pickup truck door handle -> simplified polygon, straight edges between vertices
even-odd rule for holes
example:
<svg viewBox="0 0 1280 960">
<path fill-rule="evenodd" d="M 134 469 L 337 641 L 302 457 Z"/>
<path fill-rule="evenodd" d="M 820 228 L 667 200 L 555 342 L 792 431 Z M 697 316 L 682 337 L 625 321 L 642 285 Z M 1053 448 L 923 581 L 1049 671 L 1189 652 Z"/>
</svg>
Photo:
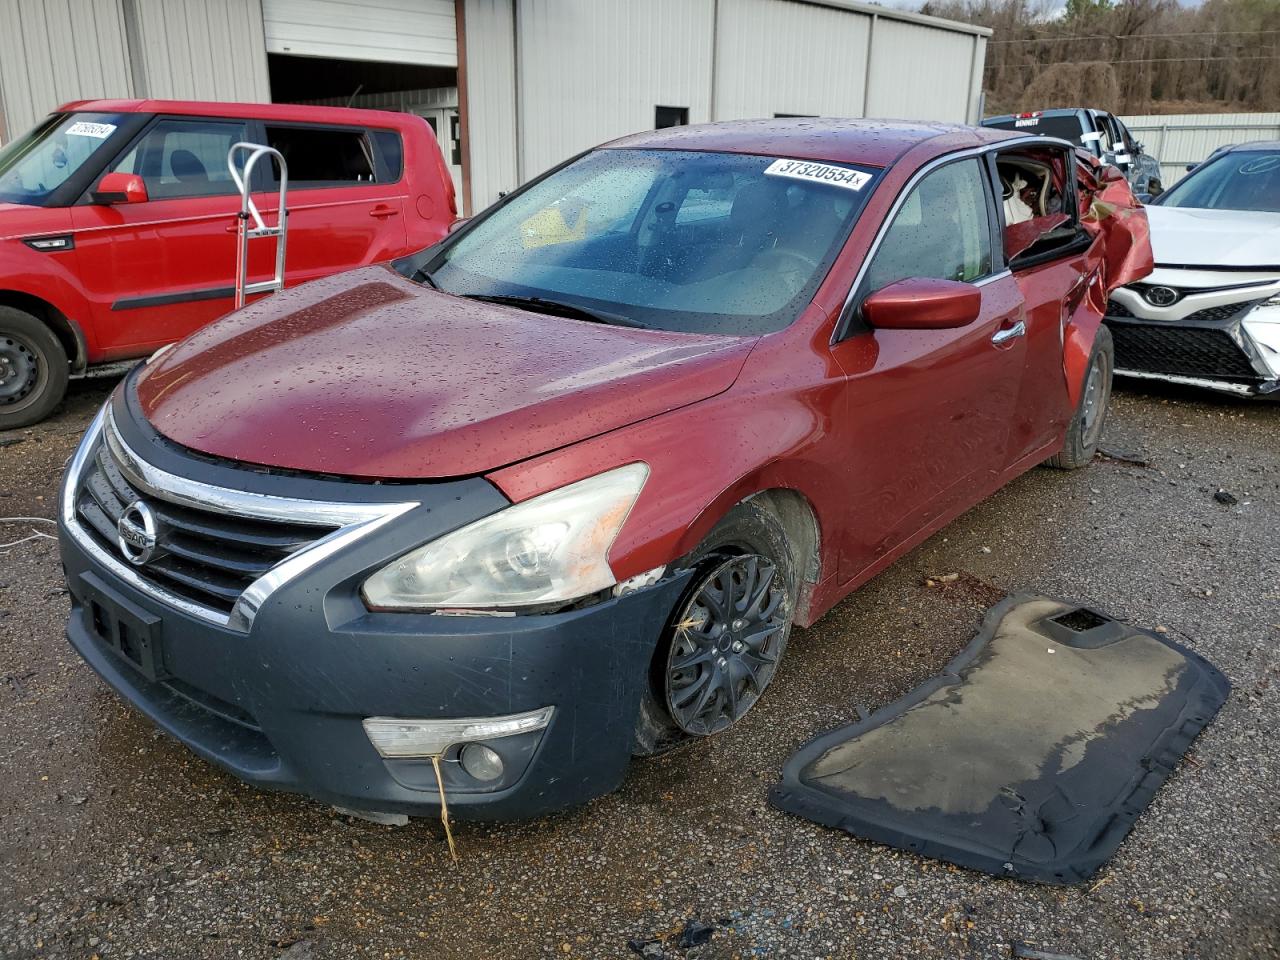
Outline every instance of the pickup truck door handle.
<svg viewBox="0 0 1280 960">
<path fill-rule="evenodd" d="M 369 215 L 374 218 L 383 219 L 399 213 L 395 208 L 384 204 L 380 204 L 369 210 Z"/>
<path fill-rule="evenodd" d="M 991 340 L 993 344 L 999 345 L 1018 337 L 1024 336 L 1026 331 L 1025 321 L 1020 320 L 1009 327 L 1000 329 L 992 335 Z"/>
</svg>

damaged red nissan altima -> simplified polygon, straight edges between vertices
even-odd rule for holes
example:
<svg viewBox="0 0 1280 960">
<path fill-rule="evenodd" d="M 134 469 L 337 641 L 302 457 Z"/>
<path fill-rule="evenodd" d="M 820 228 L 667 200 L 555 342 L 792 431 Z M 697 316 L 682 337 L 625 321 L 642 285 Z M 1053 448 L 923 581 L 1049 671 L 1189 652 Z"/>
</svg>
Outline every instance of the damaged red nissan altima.
<svg viewBox="0 0 1280 960">
<path fill-rule="evenodd" d="M 1145 216 L 1119 175 L 1060 142 L 968 127 L 841 120 L 736 122 L 642 133 L 584 153 L 512 194 L 432 247 L 401 262 L 315 281 L 235 312 L 133 371 L 98 414 L 66 472 L 60 506 L 61 547 L 72 597 L 69 641 L 111 686 L 182 743 L 245 780 L 372 812 L 438 813 L 437 763 L 455 816 L 517 818 L 584 801 L 617 787 L 631 756 L 724 730 L 747 713 L 775 677 L 793 624 L 805 625 L 935 530 L 1036 463 L 1081 467 L 1091 459 L 1107 411 L 1113 351 L 1102 317 L 1109 290 L 1151 270 Z"/>
</svg>

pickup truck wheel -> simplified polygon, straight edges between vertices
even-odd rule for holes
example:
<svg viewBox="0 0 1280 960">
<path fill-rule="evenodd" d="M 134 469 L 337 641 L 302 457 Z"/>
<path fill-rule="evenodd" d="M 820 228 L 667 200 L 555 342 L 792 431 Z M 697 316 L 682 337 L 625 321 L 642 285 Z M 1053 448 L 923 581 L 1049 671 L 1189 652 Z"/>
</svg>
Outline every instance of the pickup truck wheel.
<svg viewBox="0 0 1280 960">
<path fill-rule="evenodd" d="M 1105 423 L 1110 401 L 1114 363 L 1114 345 L 1109 329 L 1103 324 L 1096 335 L 1088 369 L 1077 409 L 1069 425 L 1062 451 L 1046 461 L 1046 465 L 1061 469 L 1076 469 L 1087 465 L 1094 457 Z"/>
<path fill-rule="evenodd" d="M 69 376 L 68 358 L 64 349 L 52 331 L 34 316 L 11 307 L 0 306 L 0 431 L 34 424 L 48 416 L 65 395 Z"/>
<path fill-rule="evenodd" d="M 774 676 L 789 637 L 797 580 L 791 551 L 784 528 L 776 516 L 763 507 L 748 502 L 735 507 L 690 557 L 695 574 L 671 617 L 652 662 L 649 686 L 642 701 L 634 751 L 640 755 L 658 753 L 689 738 L 718 734 L 738 721 L 753 707 Z"/>
</svg>

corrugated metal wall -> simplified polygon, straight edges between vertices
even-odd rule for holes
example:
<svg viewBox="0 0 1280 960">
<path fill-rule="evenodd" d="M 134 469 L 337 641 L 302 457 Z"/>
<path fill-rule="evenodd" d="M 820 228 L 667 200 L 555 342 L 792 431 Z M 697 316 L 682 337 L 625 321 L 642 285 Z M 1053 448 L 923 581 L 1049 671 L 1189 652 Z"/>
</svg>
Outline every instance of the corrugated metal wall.
<svg viewBox="0 0 1280 960">
<path fill-rule="evenodd" d="M 19 135 L 51 110 L 65 101 L 106 97 L 265 101 L 270 99 L 260 0 L 0 0 L 0 143 Z"/>
<path fill-rule="evenodd" d="M 134 82 L 134 97 L 251 102 L 271 99 L 264 47 L 263 14 L 260 0 L 123 0 Z"/>
<path fill-rule="evenodd" d="M 854 117 L 864 115 L 867 49 L 872 17 L 863 14 L 781 0 L 720 0 L 717 25 L 714 120 L 773 116 L 780 113 Z"/>
<path fill-rule="evenodd" d="M 129 97 L 133 91 L 120 0 L 0 0 L 0 143 L 20 135 L 54 107 L 69 100 L 97 97 Z"/>
<path fill-rule="evenodd" d="M 871 61 L 868 78 L 867 116 L 909 119 L 976 122 L 977 113 L 973 93 L 981 77 L 982 55 L 977 55 L 975 74 L 975 46 L 986 44 L 982 37 L 884 17 L 877 17 L 871 44 Z"/>
<path fill-rule="evenodd" d="M 517 40 L 520 177 L 527 180 L 571 155 L 608 139 L 654 127 L 655 105 L 687 107 L 691 123 L 710 118 L 713 0 L 646 0 L 642 2 L 603 2 L 599 0 L 519 0 L 516 19 Z M 469 115 L 475 116 L 475 107 L 469 104 Z"/>
<path fill-rule="evenodd" d="M 275 0 L 263 0 L 267 52 L 275 53 L 441 66 L 457 66 L 454 7 L 452 0 Z"/>
<path fill-rule="evenodd" d="M 1141 115 L 1122 117 L 1124 122 L 1149 153 L 1160 161 L 1163 180 L 1166 186 L 1171 185 L 1185 175 L 1185 165 L 1202 162 L 1216 147 L 1257 140 L 1280 140 L 1280 113 L 1257 113 L 1253 114 L 1209 114 Z"/>
<path fill-rule="evenodd" d="M 466 0 L 463 13 L 466 48 L 467 156 L 472 211 L 482 209 L 497 200 L 500 191 L 513 189 L 520 181 L 516 145 L 518 140 L 516 83 L 515 14 L 511 0 Z"/>
<path fill-rule="evenodd" d="M 977 122 L 986 38 L 983 30 L 850 0 L 465 0 L 472 204 L 479 210 L 510 189 L 577 152 L 608 139 L 654 126 L 656 106 L 686 107 L 690 123 L 783 114 L 893 117 Z M 515 141 L 514 164 L 506 146 Z"/>
</svg>

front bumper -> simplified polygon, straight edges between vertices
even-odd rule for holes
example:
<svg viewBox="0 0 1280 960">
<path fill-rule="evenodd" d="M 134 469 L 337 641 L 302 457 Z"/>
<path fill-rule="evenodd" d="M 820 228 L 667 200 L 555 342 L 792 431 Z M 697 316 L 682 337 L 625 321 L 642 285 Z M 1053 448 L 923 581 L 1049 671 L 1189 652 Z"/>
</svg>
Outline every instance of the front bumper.
<svg viewBox="0 0 1280 960">
<path fill-rule="evenodd" d="M 482 783 L 466 775 L 453 748 L 442 765 L 450 811 L 460 819 L 515 819 L 581 803 L 618 787 L 625 772 L 650 657 L 688 574 L 583 608 L 546 615 L 469 617 L 369 612 L 358 596 L 366 575 L 410 549 L 501 505 L 502 499 L 488 483 L 475 480 L 387 488 L 361 486 L 363 496 L 384 495 L 419 505 L 275 587 L 254 611 L 251 623 L 220 623 L 161 600 L 144 585 L 124 577 L 87 544 L 72 512 L 60 521 L 62 555 L 73 606 L 66 630 L 70 643 L 108 684 L 160 727 L 198 754 L 253 785 L 307 794 L 326 803 L 360 810 L 425 815 L 439 813 L 439 797 L 430 760 L 382 758 L 361 726 L 367 717 L 442 718 L 503 716 L 554 707 L 547 728 L 483 742 L 504 759 L 504 773 L 496 782 Z M 184 476 L 228 469 L 187 456 Z M 182 460 L 182 452 L 153 437 L 147 453 Z M 288 489 L 295 478 L 255 476 L 253 481 Z"/>
<path fill-rule="evenodd" d="M 1241 285 L 1237 276 L 1196 272 L 1195 281 L 1205 286 L 1186 286 L 1191 272 L 1160 268 L 1141 284 L 1115 291 L 1107 309 L 1106 321 L 1115 342 L 1116 375 L 1174 382 L 1244 395 L 1268 394 L 1280 389 L 1280 306 L 1265 303 L 1280 290 L 1280 282 L 1254 282 Z M 1143 293 L 1154 286 L 1176 291 L 1179 300 L 1169 306 L 1153 306 Z"/>
</svg>

